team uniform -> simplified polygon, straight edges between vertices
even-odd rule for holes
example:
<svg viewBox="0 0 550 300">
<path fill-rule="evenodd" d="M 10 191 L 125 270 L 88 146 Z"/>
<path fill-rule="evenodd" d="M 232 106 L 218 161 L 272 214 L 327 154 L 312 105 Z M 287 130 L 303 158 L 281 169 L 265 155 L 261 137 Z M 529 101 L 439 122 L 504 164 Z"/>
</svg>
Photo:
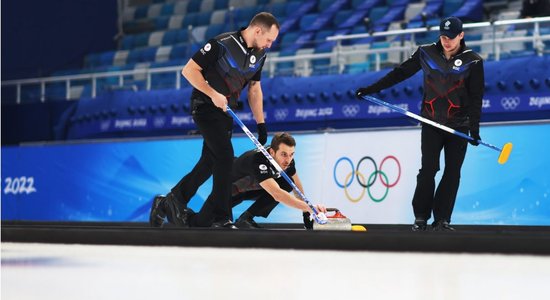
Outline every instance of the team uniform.
<svg viewBox="0 0 550 300">
<path fill-rule="evenodd" d="M 232 195 L 231 199 L 233 207 L 245 200 L 254 200 L 254 203 L 246 210 L 253 216 L 267 217 L 271 211 L 275 208 L 278 203 L 271 195 L 260 186 L 260 183 L 268 179 L 272 178 L 276 181 L 280 188 L 288 192 L 293 191 L 292 187 L 271 164 L 267 158 L 259 150 L 251 150 L 244 153 L 239 157 L 234 159 L 233 169 L 231 178 L 232 182 Z M 294 160 L 293 159 L 285 171 L 289 177 L 295 176 L 296 172 Z"/>
<path fill-rule="evenodd" d="M 192 58 L 203 70 L 202 73 L 207 82 L 211 86 L 218 92 L 227 96 L 230 108 L 237 108 L 237 103 L 243 88 L 247 85 L 249 81 L 260 81 L 261 77 L 261 71 L 265 62 L 266 56 L 266 50 L 257 50 L 253 48 L 248 48 L 241 34 L 241 31 L 222 34 L 208 41 Z M 193 89 L 192 94 L 193 108 L 198 107 L 204 103 L 213 104 L 210 98 L 197 89 Z"/>
<path fill-rule="evenodd" d="M 191 97 L 191 106 L 193 119 L 204 139 L 201 157 L 191 172 L 186 175 L 171 191 L 173 195 L 180 204 L 186 205 L 197 190 L 212 174 L 213 178 L 213 189 L 201 210 L 188 221 L 190 226 L 209 226 L 213 223 L 233 220 L 232 216 L 230 199 L 231 195 L 231 172 L 234 153 L 231 141 L 233 121 L 230 115 L 214 105 L 209 97 L 197 89 L 193 89 Z M 266 51 L 248 47 L 239 31 L 222 34 L 212 39 L 193 55 L 192 60 L 202 68 L 202 74 L 211 87 L 227 97 L 229 106 L 234 109 L 238 107 L 238 99 L 243 88 L 251 81 L 260 81 L 262 68 L 266 58 Z"/>
<path fill-rule="evenodd" d="M 484 88 L 484 77 L 483 60 L 479 55 L 467 47 L 462 39 L 459 52 L 449 59 L 446 58 L 440 41 L 433 44 L 420 46 L 410 58 L 394 69 L 377 82 L 365 89 L 365 94 L 374 93 L 394 85 L 410 77 L 422 69 L 424 76 L 424 87 L 421 114 L 426 118 L 455 129 L 466 134 L 470 131 L 471 136 L 479 136 L 479 126 Z M 413 208 L 416 219 L 428 220 L 433 211 L 435 222 L 442 221 L 450 222 L 459 184 L 461 167 L 464 160 L 467 146 L 466 140 L 431 126 L 423 123 L 421 135 L 422 166 L 417 177 L 417 185 L 413 198 Z M 436 191 L 434 177 L 439 168 L 441 149 L 445 149 L 445 168 L 443 176 Z"/>
</svg>

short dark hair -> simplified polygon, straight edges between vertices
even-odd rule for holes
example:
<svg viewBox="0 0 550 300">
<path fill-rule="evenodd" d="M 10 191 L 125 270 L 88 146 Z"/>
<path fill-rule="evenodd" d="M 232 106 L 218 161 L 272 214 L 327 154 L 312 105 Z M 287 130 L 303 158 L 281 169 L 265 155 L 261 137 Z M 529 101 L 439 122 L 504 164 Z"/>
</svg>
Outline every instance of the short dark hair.
<svg viewBox="0 0 550 300">
<path fill-rule="evenodd" d="M 267 28 L 269 30 L 274 24 L 278 30 L 279 28 L 280 30 L 280 25 L 276 18 L 270 13 L 266 12 L 260 12 L 254 16 L 250 22 L 249 26 L 255 25 Z"/>
<path fill-rule="evenodd" d="M 271 141 L 271 145 L 270 146 L 274 151 L 278 151 L 279 149 L 280 144 L 284 144 L 292 147 L 296 146 L 296 142 L 295 140 L 289 133 L 285 132 L 278 132 L 280 133 L 275 133 Z"/>
</svg>

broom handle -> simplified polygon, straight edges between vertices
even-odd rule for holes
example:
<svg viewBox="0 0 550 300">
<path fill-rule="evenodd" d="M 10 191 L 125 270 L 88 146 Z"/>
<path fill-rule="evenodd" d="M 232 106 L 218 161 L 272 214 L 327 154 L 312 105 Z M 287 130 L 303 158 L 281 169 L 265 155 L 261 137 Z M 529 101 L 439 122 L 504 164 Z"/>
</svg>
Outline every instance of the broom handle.
<svg viewBox="0 0 550 300">
<path fill-rule="evenodd" d="M 313 216 L 316 222 L 320 224 L 325 224 L 327 221 L 325 216 L 320 216 L 318 211 L 307 198 L 299 189 L 291 179 L 278 164 L 263 146 L 250 131 L 232 110 L 228 105 L 227 107 L 227 111 L 234 119 L 241 128 L 250 139 L 256 146 L 264 155 L 276 169 L 281 175 L 292 187 L 310 208 L 313 212 Z"/>
<path fill-rule="evenodd" d="M 433 126 L 455 135 L 459 136 L 468 140 L 472 141 L 475 139 L 468 135 L 428 119 L 415 114 L 404 109 L 400 107 L 396 106 L 384 101 L 368 95 L 363 95 L 365 96 L 360 96 L 364 99 L 380 105 L 385 106 L 405 115 L 415 119 L 419 121 Z M 478 143 L 495 150 L 501 152 L 502 149 L 491 144 L 484 142 L 481 140 L 477 140 Z"/>
</svg>

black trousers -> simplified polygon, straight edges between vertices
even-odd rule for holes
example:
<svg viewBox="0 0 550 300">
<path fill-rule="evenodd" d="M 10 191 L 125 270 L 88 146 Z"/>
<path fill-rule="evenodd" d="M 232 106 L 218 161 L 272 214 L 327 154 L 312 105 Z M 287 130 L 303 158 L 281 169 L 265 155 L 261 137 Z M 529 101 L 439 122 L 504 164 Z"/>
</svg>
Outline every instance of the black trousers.
<svg viewBox="0 0 550 300">
<path fill-rule="evenodd" d="M 202 148 L 201 157 L 191 172 L 184 176 L 172 190 L 172 192 L 179 201 L 187 205 L 191 198 L 197 191 L 200 186 L 211 176 L 213 176 L 213 186 L 212 191 L 198 213 L 192 216 L 189 221 L 189 225 L 195 227 L 206 227 L 211 226 L 213 222 L 228 220 L 232 220 L 231 191 L 231 175 L 234 152 L 231 140 L 233 124 L 232 118 L 220 109 L 210 104 L 203 104 L 198 106 L 194 106 L 192 112 L 194 121 L 204 139 Z"/>
<path fill-rule="evenodd" d="M 429 220 L 433 211 L 434 221 L 445 220 L 450 222 L 459 186 L 461 169 L 465 156 L 468 142 L 464 139 L 429 125 L 425 124 L 422 126 L 421 137 L 422 166 L 417 176 L 417 184 L 412 203 L 414 214 L 416 219 L 420 219 Z M 440 168 L 440 156 L 442 148 L 444 151 L 445 166 L 443 175 L 435 191 L 435 176 Z M 455 130 L 467 133 L 468 128 L 458 128 Z"/>
<path fill-rule="evenodd" d="M 262 190 L 255 190 L 237 194 L 231 197 L 232 207 L 236 206 L 246 200 L 252 200 L 255 202 L 246 210 L 254 216 L 258 216 L 262 217 L 267 218 L 270 213 L 279 203 L 265 190 L 261 189 Z"/>
</svg>

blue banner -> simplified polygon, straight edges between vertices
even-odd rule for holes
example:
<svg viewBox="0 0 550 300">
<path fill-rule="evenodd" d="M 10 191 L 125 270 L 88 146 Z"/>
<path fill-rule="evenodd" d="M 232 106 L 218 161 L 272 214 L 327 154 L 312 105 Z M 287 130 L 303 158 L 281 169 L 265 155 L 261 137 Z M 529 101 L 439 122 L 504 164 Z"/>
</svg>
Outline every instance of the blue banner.
<svg viewBox="0 0 550 300">
<path fill-rule="evenodd" d="M 198 136 L 182 139 L 148 140 L 2 147 L 2 220 L 63 221 L 147 221 L 152 198 L 157 194 L 165 194 L 193 167 L 199 158 L 203 141 Z M 347 210 L 354 218 L 355 222 L 386 222 L 407 224 L 413 221 L 410 203 L 419 165 L 419 129 L 414 128 L 405 130 L 363 131 L 345 133 L 297 134 L 296 166 L 309 199 L 316 203 L 347 203 Z M 481 135 L 487 141 L 500 147 L 509 140 L 515 144 L 508 162 L 504 166 L 497 163 L 498 152 L 483 146 L 469 147 L 462 171 L 461 184 L 453 216 L 453 224 L 550 225 L 550 141 L 550 123 L 537 124 L 482 126 Z M 350 155 L 356 152 L 377 158 L 381 165 L 384 155 L 395 155 L 403 172 L 399 183 L 384 202 L 361 201 L 350 203 L 343 196 L 345 191 L 336 188 L 334 193 L 328 189 L 334 180 L 332 170 L 336 156 L 332 152 Z M 280 204 L 269 217 L 268 222 L 301 222 L 301 213 Z M 211 179 L 200 188 L 190 204 L 191 209 L 198 210 L 211 191 Z M 236 155 L 254 147 L 246 136 L 236 136 L 233 140 Z M 233 210 L 237 217 L 251 202 L 246 201 Z M 389 177 L 395 164 L 390 160 L 385 167 Z M 357 191 L 348 190 L 351 196 L 356 196 Z M 404 194 L 393 200 L 399 191 Z M 345 144 L 353 140 L 353 147 Z M 376 219 L 370 216 L 376 211 Z M 379 191 L 371 191 L 378 196 Z"/>
<path fill-rule="evenodd" d="M 375 119 L 379 120 L 403 117 L 401 114 L 386 107 L 370 103 L 366 101 L 353 100 L 312 106 L 282 105 L 275 106 L 269 105 L 265 108 L 265 119 L 271 124 L 293 122 L 309 122 L 351 120 L 370 120 Z M 120 133 L 135 132 L 156 132 L 194 129 L 195 127 L 192 117 L 189 113 L 181 112 L 176 114 L 150 113 L 145 112 L 134 116 L 126 115 L 114 118 L 102 118 L 98 116 L 90 120 L 74 124 L 71 131 L 82 137 L 102 135 L 107 136 L 115 136 Z M 509 96 L 496 94 L 485 96 L 482 109 L 484 114 L 514 113 L 523 112 L 550 112 L 550 94 L 539 94 L 528 93 Z M 401 100 L 391 99 L 391 103 L 416 114 L 420 114 L 421 101 Z M 244 123 L 248 125 L 256 124 L 250 110 L 237 113 Z"/>
</svg>

